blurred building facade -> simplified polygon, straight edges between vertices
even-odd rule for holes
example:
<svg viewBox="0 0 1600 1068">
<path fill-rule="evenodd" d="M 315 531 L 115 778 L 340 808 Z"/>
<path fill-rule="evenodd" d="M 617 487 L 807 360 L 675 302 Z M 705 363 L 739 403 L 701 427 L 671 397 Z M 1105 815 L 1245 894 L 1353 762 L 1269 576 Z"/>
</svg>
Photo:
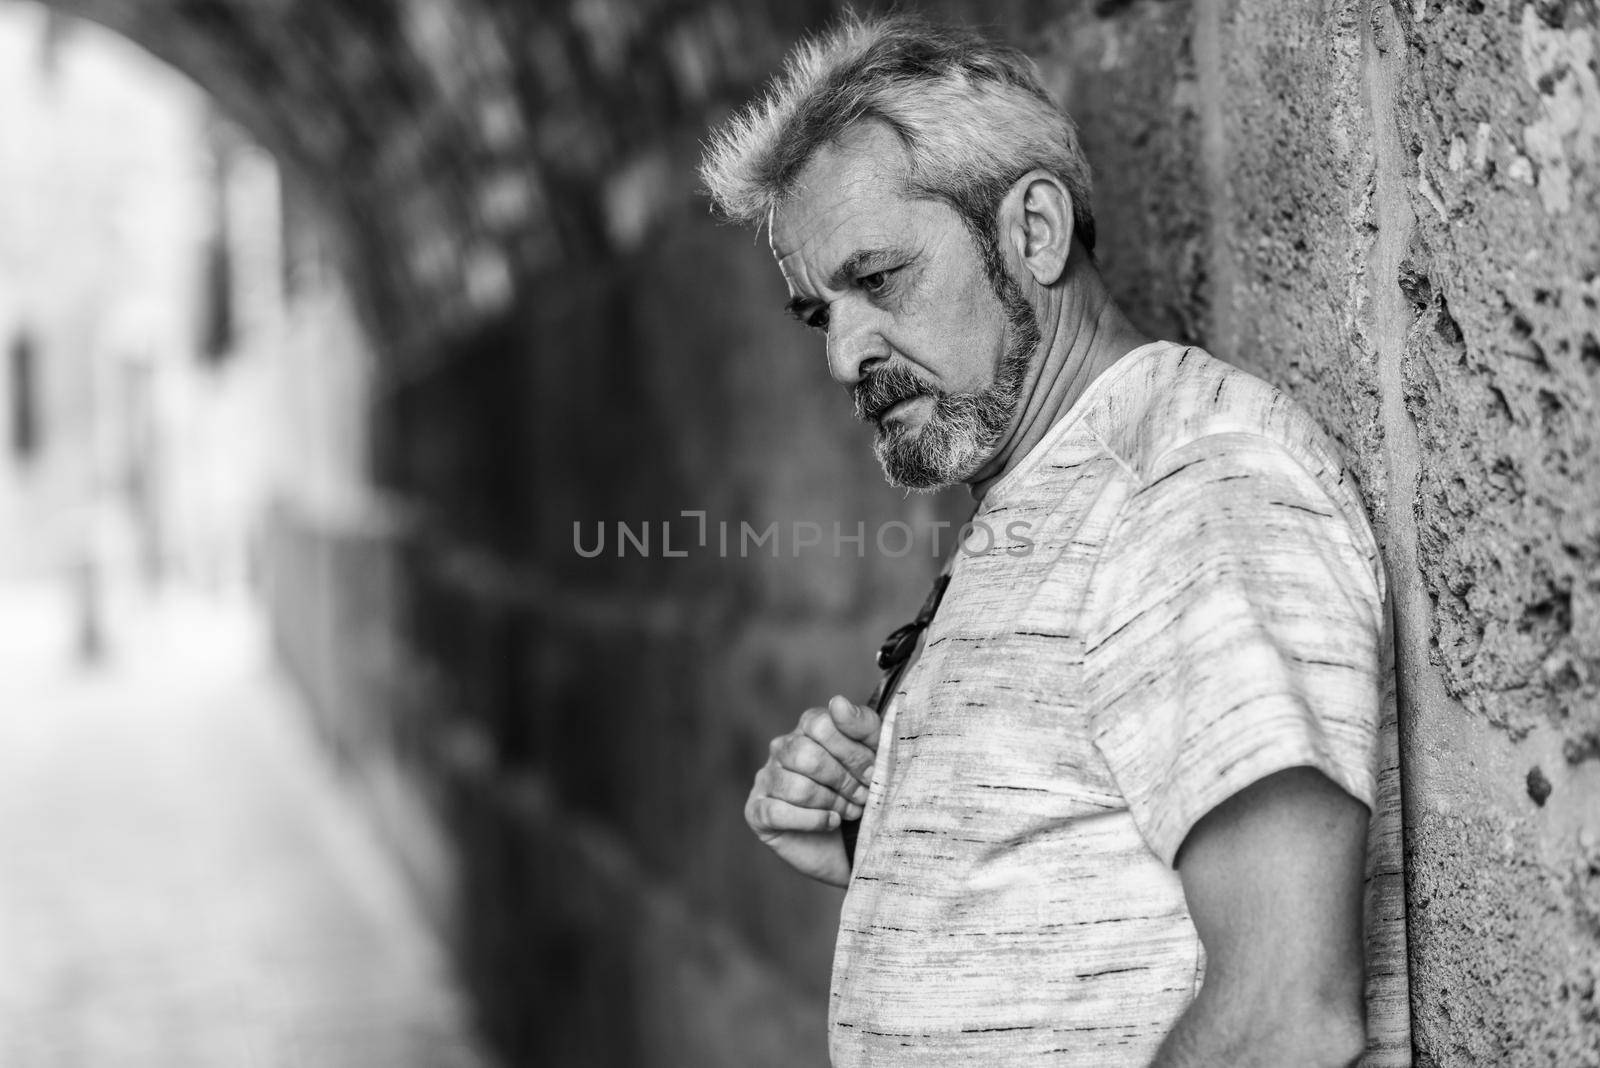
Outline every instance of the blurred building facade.
<svg viewBox="0 0 1600 1068">
<path fill-rule="evenodd" d="M 0 487 L 6 535 L 4 566 L 9 577 L 65 571 L 111 556 L 143 569 L 163 566 L 176 488 L 157 473 L 163 437 L 178 416 L 180 376 L 195 360 L 198 268 L 208 182 L 203 171 L 203 98 L 179 76 L 160 68 L 102 30 L 95 34 L 114 56 L 85 55 L 68 24 L 38 9 L 7 7 L 0 68 L 5 196 L 0 219 L 6 237 L 0 251 L 0 333 L 6 349 L 4 400 L 9 419 L 8 446 Z"/>
<path fill-rule="evenodd" d="M 6 416 L 7 450 L 0 472 L 0 574 L 10 581 L 58 583 L 89 615 L 114 613 L 115 602 L 171 580 L 236 591 L 249 584 L 271 484 L 292 484 L 300 500 L 348 511 L 367 483 L 361 413 L 369 356 L 318 235 L 287 201 L 276 162 L 188 79 L 106 29 L 27 3 L 0 6 L 0 189 L 0 329 L 6 364 L 0 395 Z"/>
<path fill-rule="evenodd" d="M 569 2 L 53 0 L 134 40 L 192 77 L 277 160 L 282 183 L 273 398 L 262 450 L 265 581 L 283 655 L 314 701 L 318 727 L 413 874 L 513 1064 L 824 1064 L 822 1024 L 837 895 L 796 881 L 749 838 L 739 812 L 767 739 L 822 696 L 867 689 L 873 641 L 921 600 L 938 523 L 961 519 L 960 497 L 902 499 L 882 482 L 810 339 L 781 320 L 782 287 L 759 240 L 711 222 L 691 176 L 707 126 L 748 95 L 800 33 L 836 14 L 836 5 L 588 0 Z M 1207 347 L 1289 389 L 1333 431 L 1377 518 L 1395 588 L 1403 711 L 1415 1042 L 1422 1065 L 1593 1064 L 1600 1016 L 1600 471 L 1593 415 L 1600 372 L 1600 97 L 1594 4 L 1505 0 L 1465 4 L 951 0 L 912 6 L 977 23 L 1031 51 L 1078 120 L 1097 176 L 1102 259 L 1118 296 L 1148 331 Z M 718 552 L 722 524 L 821 528 L 821 548 Z M 573 532 L 623 521 L 655 548 L 579 553 Z M 917 549 L 899 557 L 829 537 L 907 523 Z M 44 324 L 12 367 L 52 367 L 56 327 Z M 218 218 L 199 213 L 197 246 Z M 209 205 L 204 167 L 191 187 Z"/>
</svg>

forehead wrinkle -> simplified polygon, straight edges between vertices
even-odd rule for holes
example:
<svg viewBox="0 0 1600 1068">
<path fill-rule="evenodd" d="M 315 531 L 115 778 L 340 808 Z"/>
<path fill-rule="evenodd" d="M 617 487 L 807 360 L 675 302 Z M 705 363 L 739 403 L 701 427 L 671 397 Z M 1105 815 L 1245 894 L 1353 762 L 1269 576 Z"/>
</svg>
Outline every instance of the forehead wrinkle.
<svg viewBox="0 0 1600 1068">
<path fill-rule="evenodd" d="M 801 237 L 793 254 L 800 254 L 808 245 L 819 266 L 818 281 L 824 281 L 829 289 L 843 289 L 866 264 L 888 260 L 906 253 L 904 242 L 885 230 L 882 211 L 869 204 L 858 206 L 861 201 L 851 201 L 851 206 L 841 213 L 834 214 L 826 230 Z M 839 236 L 849 230 L 857 230 L 848 236 L 848 246 Z M 833 245 L 841 245 L 836 254 L 829 254 Z M 838 264 L 828 270 L 826 264 L 831 261 Z"/>
<path fill-rule="evenodd" d="M 800 254 L 808 247 L 814 251 L 836 238 L 840 230 L 855 223 L 862 211 L 857 205 L 864 199 L 836 195 L 828 204 L 805 204 L 803 195 L 797 194 L 785 203 L 774 208 L 769 222 L 769 245 L 779 261 Z M 786 249 L 781 246 L 791 243 L 792 247 Z"/>
<path fill-rule="evenodd" d="M 773 241 L 773 250 L 787 279 L 807 289 L 819 284 L 828 289 L 839 290 L 850 280 L 850 269 L 869 258 L 889 252 L 890 248 L 878 246 L 882 236 L 872 225 L 858 239 L 869 244 L 868 248 L 854 247 L 843 250 L 838 265 L 830 270 L 825 265 L 835 258 L 829 254 L 829 245 L 838 241 L 840 234 L 858 223 L 858 212 L 852 211 L 841 217 L 833 217 L 827 229 L 819 233 L 807 233 L 805 224 L 796 227 L 797 233 L 790 235 L 795 241 L 795 248 L 785 253 Z M 809 270 L 809 266 L 817 267 L 816 271 Z"/>
<path fill-rule="evenodd" d="M 911 185 L 907 158 L 903 146 L 891 129 L 881 122 L 859 122 L 818 150 L 796 175 L 777 207 L 787 207 L 808 196 L 819 199 L 818 210 L 825 211 L 845 205 L 888 198 L 910 199 Z M 885 138 L 892 147 L 890 151 L 883 151 Z"/>
<path fill-rule="evenodd" d="M 905 148 L 891 128 L 880 122 L 857 123 L 819 151 L 801 170 L 785 196 L 769 213 L 769 244 L 793 290 L 802 292 L 790 305 L 816 303 L 802 299 L 805 292 L 814 288 L 841 289 L 851 281 L 852 270 L 871 259 L 902 254 L 905 235 L 886 232 L 883 219 L 888 209 L 903 209 L 918 199 L 909 195 Z M 848 244 L 840 240 L 843 231 L 850 231 Z M 837 258 L 838 266 L 829 271 L 826 266 Z"/>
</svg>

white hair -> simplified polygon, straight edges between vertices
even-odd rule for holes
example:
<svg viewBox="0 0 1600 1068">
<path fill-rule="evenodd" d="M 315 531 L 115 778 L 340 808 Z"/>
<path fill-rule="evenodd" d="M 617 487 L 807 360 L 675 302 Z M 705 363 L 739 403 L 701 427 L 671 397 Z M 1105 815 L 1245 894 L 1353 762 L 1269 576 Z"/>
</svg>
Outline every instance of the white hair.
<svg viewBox="0 0 1600 1068">
<path fill-rule="evenodd" d="M 907 148 L 907 194 L 948 202 L 973 232 L 992 278 L 1000 267 L 994 216 L 1001 200 L 1014 182 L 1033 169 L 1054 174 L 1068 190 L 1075 215 L 1075 235 L 1087 250 L 1094 249 L 1094 226 L 1090 205 L 1090 172 L 1071 119 L 1049 96 L 1032 61 L 1016 49 L 996 44 L 969 30 L 934 25 L 916 17 L 898 16 L 867 20 L 850 13 L 831 32 L 798 45 L 765 93 L 714 134 L 701 167 L 701 177 L 716 207 L 731 220 L 759 225 L 792 191 L 801 172 L 818 150 L 859 122 L 877 120 L 892 128 Z"/>
</svg>

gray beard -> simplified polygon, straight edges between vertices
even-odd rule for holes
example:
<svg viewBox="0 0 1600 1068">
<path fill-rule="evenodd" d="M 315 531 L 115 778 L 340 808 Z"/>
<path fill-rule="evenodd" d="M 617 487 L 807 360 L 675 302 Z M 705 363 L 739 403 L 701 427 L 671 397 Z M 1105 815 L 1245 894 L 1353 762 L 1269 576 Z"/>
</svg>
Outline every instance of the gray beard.
<svg viewBox="0 0 1600 1068">
<path fill-rule="evenodd" d="M 995 287 L 1007 320 L 1008 342 L 992 383 L 975 392 L 949 393 L 927 388 L 920 391 L 935 398 L 934 408 L 920 428 L 911 428 L 900 422 L 881 425 L 873 448 L 891 486 L 929 491 L 960 482 L 978 471 L 1003 439 L 1017 410 L 1025 377 L 1041 342 L 1037 318 L 1013 280 L 1008 278 Z"/>
</svg>

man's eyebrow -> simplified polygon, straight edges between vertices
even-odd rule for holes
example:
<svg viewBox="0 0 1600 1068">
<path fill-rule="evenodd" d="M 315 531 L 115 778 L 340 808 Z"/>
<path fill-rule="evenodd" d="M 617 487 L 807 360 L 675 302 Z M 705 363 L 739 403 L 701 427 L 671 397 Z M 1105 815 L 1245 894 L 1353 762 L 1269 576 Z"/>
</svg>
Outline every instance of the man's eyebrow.
<svg viewBox="0 0 1600 1068">
<path fill-rule="evenodd" d="M 858 277 L 909 259 L 912 255 L 906 250 L 895 246 L 855 250 L 834 271 L 828 279 L 828 288 L 836 290 L 845 288 Z M 790 316 L 802 322 L 806 321 L 811 310 L 823 302 L 815 298 L 806 296 L 794 296 L 786 302 L 785 309 Z"/>
<path fill-rule="evenodd" d="M 843 289 L 861 275 L 892 265 L 897 261 L 908 257 L 908 253 L 903 249 L 892 247 L 878 247 L 880 248 L 861 249 L 851 253 L 829 277 L 828 283 L 831 289 Z"/>
</svg>

